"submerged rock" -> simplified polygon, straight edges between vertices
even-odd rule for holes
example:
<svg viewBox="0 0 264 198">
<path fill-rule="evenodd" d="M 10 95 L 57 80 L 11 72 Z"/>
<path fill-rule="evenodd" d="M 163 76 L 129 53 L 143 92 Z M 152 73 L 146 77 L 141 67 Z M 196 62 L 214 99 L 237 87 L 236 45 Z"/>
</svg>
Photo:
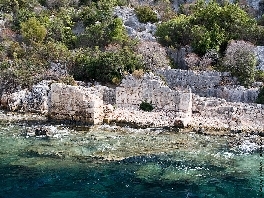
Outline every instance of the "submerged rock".
<svg viewBox="0 0 264 198">
<path fill-rule="evenodd" d="M 48 130 L 44 128 L 40 127 L 42 128 L 36 128 L 35 131 L 35 135 L 38 136 L 47 136 L 48 132 Z"/>
</svg>

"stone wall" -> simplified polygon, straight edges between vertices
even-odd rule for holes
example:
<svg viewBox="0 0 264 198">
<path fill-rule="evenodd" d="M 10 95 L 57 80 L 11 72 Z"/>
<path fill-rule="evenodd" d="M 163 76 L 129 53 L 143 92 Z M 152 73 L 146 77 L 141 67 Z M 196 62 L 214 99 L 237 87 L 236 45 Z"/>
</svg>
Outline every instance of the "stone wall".
<svg viewBox="0 0 264 198">
<path fill-rule="evenodd" d="M 72 86 L 59 83 L 43 82 L 33 86 L 32 90 L 22 90 L 9 94 L 3 94 L 1 100 L 1 105 L 11 111 L 38 112 L 44 114 L 48 114 L 52 119 L 59 120 L 68 120 L 84 122 L 92 124 L 100 124 L 111 121 L 130 124 L 135 126 L 154 127 L 161 127 L 170 126 L 185 127 L 189 125 L 191 127 L 204 127 L 222 129 L 264 131 L 263 125 L 264 121 L 264 105 L 249 103 L 238 103 L 228 102 L 224 99 L 220 98 L 211 98 L 201 97 L 191 93 L 189 89 L 175 90 L 169 88 L 160 77 L 150 73 L 140 77 L 136 77 L 132 75 L 128 75 L 116 89 L 104 87 L 99 85 L 87 87 L 81 86 Z M 142 101 L 151 102 L 155 108 L 152 112 L 144 112 L 138 108 Z M 116 104 L 114 109 L 111 104 Z"/>
<path fill-rule="evenodd" d="M 135 77 L 132 75 L 128 75 L 122 82 L 120 86 L 116 88 L 116 108 L 113 113 L 113 120 L 117 122 L 123 122 L 132 123 L 138 126 L 159 127 L 180 125 L 181 126 L 187 126 L 191 118 L 192 102 L 192 95 L 189 89 L 179 90 L 173 90 L 169 88 L 159 76 L 154 76 L 153 72 L 140 77 Z M 139 109 L 140 104 L 144 101 L 148 102 L 153 105 L 154 109 L 152 112 L 145 112 Z"/>
<path fill-rule="evenodd" d="M 190 88 L 192 92 L 202 97 L 219 97 L 231 102 L 243 102 L 250 103 L 255 102 L 257 97 L 259 88 L 253 88 L 247 89 L 244 87 L 235 85 L 237 82 L 235 78 L 231 77 L 230 73 L 226 72 L 206 71 L 183 70 L 177 69 L 162 69 L 157 71 L 157 74 L 163 76 L 167 83 L 170 88 L 173 89 L 182 88 L 180 87 Z"/>
<path fill-rule="evenodd" d="M 72 86 L 66 85 L 59 83 L 55 83 L 51 84 L 50 97 L 49 116 L 57 120 L 71 120 L 85 122 L 93 124 L 102 124 L 104 117 L 103 106 L 104 108 L 103 99 L 102 101 L 103 95 L 99 96 L 97 91 L 97 93 L 92 91 L 88 88 L 77 86 Z"/>
<path fill-rule="evenodd" d="M 171 110 L 175 111 L 190 112 L 191 108 L 191 94 L 188 89 L 183 91 L 175 90 L 170 89 L 160 78 L 159 76 L 154 76 L 154 74 L 150 73 L 138 78 L 131 75 L 126 76 L 126 78 L 122 80 L 122 82 L 120 86 L 116 88 L 116 103 L 117 107 L 131 107 L 133 106 L 138 108 L 140 104 L 144 101 L 154 104 L 153 105 L 156 109 Z"/>
<path fill-rule="evenodd" d="M 200 97 L 196 95 L 193 95 L 193 102 L 192 109 L 193 113 L 191 122 L 193 126 L 200 126 L 212 128 L 216 128 L 238 130 L 247 130 L 264 131 L 264 105 L 258 104 L 239 103 L 235 103 L 227 102 L 226 100 L 218 98 L 210 98 Z"/>
</svg>

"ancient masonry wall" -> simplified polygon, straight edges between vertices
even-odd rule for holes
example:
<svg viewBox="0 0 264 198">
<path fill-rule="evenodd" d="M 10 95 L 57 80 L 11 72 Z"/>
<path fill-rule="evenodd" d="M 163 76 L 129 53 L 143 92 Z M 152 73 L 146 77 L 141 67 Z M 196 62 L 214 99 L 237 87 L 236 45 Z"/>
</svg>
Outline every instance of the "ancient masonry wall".
<svg viewBox="0 0 264 198">
<path fill-rule="evenodd" d="M 122 82 L 120 86 L 115 89 L 97 85 L 89 87 L 73 86 L 57 83 L 47 82 L 43 82 L 36 85 L 30 90 L 23 90 L 10 94 L 4 93 L 1 98 L 1 106 L 13 111 L 38 112 L 43 114 L 47 114 L 52 118 L 58 120 L 69 120 L 80 121 L 95 124 L 101 124 L 104 120 L 122 122 L 132 123 L 138 126 L 146 126 L 155 127 L 188 125 L 192 127 L 200 126 L 205 127 L 225 129 L 232 129 L 257 130 L 264 131 L 264 105 L 249 103 L 239 103 L 228 102 L 222 98 L 212 98 L 201 97 L 190 92 L 190 89 L 183 89 L 181 86 L 176 89 L 170 89 L 160 77 L 151 73 L 137 78 L 132 75 L 128 75 Z M 152 112 L 145 112 L 138 109 L 142 101 L 151 102 L 155 108 Z M 208 86 L 215 81 L 208 81 Z"/>
<path fill-rule="evenodd" d="M 243 130 L 247 130 L 264 131 L 264 105 L 259 104 L 247 103 L 236 103 L 226 102 L 226 100 L 218 98 L 210 98 L 200 97 L 196 95 L 193 95 L 192 116 L 192 120 L 191 122 L 193 126 L 199 126 L 212 128 L 214 127 L 224 129 Z"/>
<path fill-rule="evenodd" d="M 163 110 L 182 111 L 180 112 L 191 113 L 191 105 L 192 103 L 191 98 L 192 98 L 190 90 L 186 89 L 183 91 L 172 90 L 161 80 L 159 76 L 155 76 L 151 73 L 143 76 L 139 78 L 135 77 L 132 75 L 128 75 L 122 82 L 120 86 L 116 88 L 116 103 L 117 107 L 134 107 L 138 108 L 141 103 L 145 101 L 153 104 L 156 109 Z"/>
<path fill-rule="evenodd" d="M 222 98 L 230 102 L 241 102 L 252 103 L 256 100 L 258 93 L 259 88 L 253 88 L 247 89 L 244 87 L 235 85 L 237 80 L 231 77 L 230 73 L 226 72 L 206 71 L 181 70 L 179 69 L 162 69 L 157 71 L 157 74 L 163 76 L 167 83 L 169 87 L 173 89 L 181 87 L 189 87 L 192 92 L 202 97 L 215 97 Z"/>
<path fill-rule="evenodd" d="M 94 124 L 101 124 L 104 117 L 103 107 L 104 107 L 102 96 L 98 96 L 98 92 L 92 92 L 91 89 L 78 86 L 72 86 L 66 85 L 59 83 L 54 83 L 51 85 L 50 96 L 49 116 L 57 120 L 69 120 L 80 121 L 89 123 Z"/>
</svg>

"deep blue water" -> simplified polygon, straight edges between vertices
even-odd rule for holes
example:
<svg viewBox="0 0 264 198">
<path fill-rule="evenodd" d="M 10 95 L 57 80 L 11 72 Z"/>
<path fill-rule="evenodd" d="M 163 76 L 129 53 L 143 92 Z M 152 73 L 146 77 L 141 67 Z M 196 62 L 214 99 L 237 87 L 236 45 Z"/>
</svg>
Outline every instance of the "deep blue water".
<svg viewBox="0 0 264 198">
<path fill-rule="evenodd" d="M 236 197 L 247 198 L 262 197 L 262 158 L 258 150 L 251 152 L 244 152 L 234 147 L 228 147 L 228 137 L 207 137 L 195 134 L 176 134 L 154 135 L 152 141 L 164 142 L 164 149 L 158 148 L 157 143 L 153 144 L 148 139 L 149 134 L 134 135 L 135 132 L 127 133 L 117 131 L 113 132 L 95 132 L 91 131 L 79 132 L 73 130 L 63 129 L 68 135 L 49 139 L 23 136 L 24 126 L 14 124 L 10 125 L 0 125 L 0 198 L 23 198 L 34 197 L 38 198 L 47 197 L 79 198 L 83 197 L 100 198 L 128 198 L 132 197 L 145 198 L 168 198 L 172 197 L 187 198 L 201 197 L 231 198 Z M 182 140 L 187 139 L 191 143 L 186 146 L 176 148 L 166 147 L 168 137 L 177 143 L 179 135 Z M 113 155 L 117 153 L 124 157 L 114 160 L 104 160 L 105 153 Z M 90 139 L 96 135 L 101 134 L 96 138 Z M 52 126 L 54 130 L 57 126 Z M 140 154 L 137 148 L 141 150 Z"/>
</svg>

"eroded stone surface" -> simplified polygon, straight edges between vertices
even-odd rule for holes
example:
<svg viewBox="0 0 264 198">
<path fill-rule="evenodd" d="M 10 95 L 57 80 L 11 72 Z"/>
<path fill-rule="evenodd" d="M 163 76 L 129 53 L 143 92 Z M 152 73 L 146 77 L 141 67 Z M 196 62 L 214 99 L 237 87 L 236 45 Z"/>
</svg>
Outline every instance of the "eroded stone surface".
<svg viewBox="0 0 264 198">
<path fill-rule="evenodd" d="M 202 97 L 215 97 L 222 98 L 230 102 L 238 102 L 255 103 L 258 93 L 259 87 L 247 88 L 237 85 L 237 80 L 231 76 L 231 74 L 227 72 L 205 71 L 182 70 L 178 69 L 171 69 L 167 68 L 165 69 L 161 69 L 156 72 L 161 75 L 165 78 L 167 83 L 170 88 L 179 88 L 181 87 L 190 88 L 192 92 Z"/>
</svg>

